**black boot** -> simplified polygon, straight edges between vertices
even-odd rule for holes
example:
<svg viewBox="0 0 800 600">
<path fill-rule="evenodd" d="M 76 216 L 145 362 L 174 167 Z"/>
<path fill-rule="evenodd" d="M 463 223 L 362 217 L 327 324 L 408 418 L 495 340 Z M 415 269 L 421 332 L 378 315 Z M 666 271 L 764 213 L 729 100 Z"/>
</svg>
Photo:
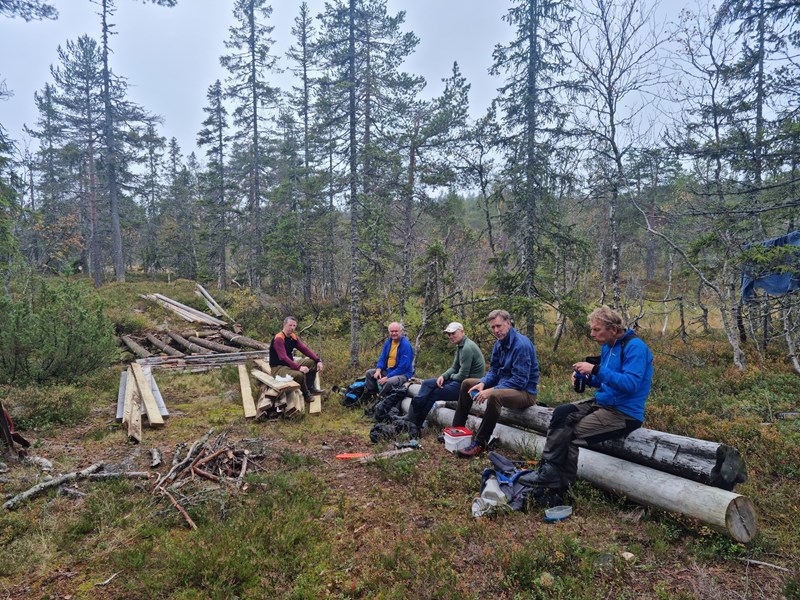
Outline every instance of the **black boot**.
<svg viewBox="0 0 800 600">
<path fill-rule="evenodd" d="M 542 462 L 537 470 L 529 474 L 524 475 L 519 478 L 520 482 L 526 485 L 547 488 L 557 489 L 562 487 L 561 469 L 551 462 Z"/>
<path fill-rule="evenodd" d="M 316 373 L 315 371 L 309 371 L 305 376 L 306 388 L 311 395 L 318 395 L 323 393 L 323 391 L 315 387 Z"/>
</svg>

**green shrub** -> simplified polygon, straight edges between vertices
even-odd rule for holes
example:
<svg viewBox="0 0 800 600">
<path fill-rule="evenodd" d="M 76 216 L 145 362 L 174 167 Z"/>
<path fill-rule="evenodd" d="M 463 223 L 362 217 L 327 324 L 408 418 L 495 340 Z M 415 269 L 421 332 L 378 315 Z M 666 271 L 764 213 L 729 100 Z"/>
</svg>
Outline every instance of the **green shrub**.
<svg viewBox="0 0 800 600">
<path fill-rule="evenodd" d="M 4 316 L 0 328 L 0 383 L 39 383 L 51 381 L 70 381 L 107 363 L 115 346 L 112 324 L 104 316 L 102 303 L 92 288 L 80 282 L 52 279 L 44 279 L 33 283 L 33 293 L 29 296 L 0 298 L 0 311 Z"/>
<path fill-rule="evenodd" d="M 25 387 L 10 387 L 0 391 L 4 403 L 11 412 L 16 428 L 22 431 L 46 428 L 55 425 L 70 425 L 80 422 L 89 414 L 91 405 L 91 391 L 73 386 L 37 386 L 33 385 Z"/>
</svg>

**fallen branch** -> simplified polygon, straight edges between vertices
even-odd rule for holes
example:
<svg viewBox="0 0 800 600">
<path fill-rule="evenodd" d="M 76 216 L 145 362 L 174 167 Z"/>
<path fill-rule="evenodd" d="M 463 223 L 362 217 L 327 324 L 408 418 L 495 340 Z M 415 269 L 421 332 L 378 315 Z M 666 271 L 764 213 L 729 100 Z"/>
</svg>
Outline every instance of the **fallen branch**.
<svg viewBox="0 0 800 600">
<path fill-rule="evenodd" d="M 40 483 L 8 500 L 2 507 L 9 510 L 14 510 L 20 504 L 26 500 L 34 497 L 54 487 L 58 487 L 64 483 L 82 479 L 102 469 L 104 465 L 104 462 L 99 462 L 81 471 L 69 473 L 53 479 Z"/>
<path fill-rule="evenodd" d="M 118 478 L 137 479 L 150 479 L 150 472 L 133 472 L 122 472 L 96 473 L 88 475 L 88 479 L 94 481 L 105 480 Z"/>
<path fill-rule="evenodd" d="M 749 565 L 751 564 L 763 567 L 766 567 L 774 569 L 785 572 L 790 572 L 790 569 L 773 564 L 752 559 L 740 558 L 739 560 Z"/>
<path fill-rule="evenodd" d="M 237 489 L 241 489 L 248 465 L 248 457 L 246 453 L 243 458 L 241 470 L 236 482 Z"/>
<path fill-rule="evenodd" d="M 186 511 L 168 491 L 162 488 L 161 492 L 166 495 L 172 504 L 180 513 L 191 527 L 192 529 L 196 530 L 197 526 Z"/>
<path fill-rule="evenodd" d="M 219 483 L 222 478 L 197 467 L 192 467 L 192 473 L 206 478 L 212 481 Z"/>
<path fill-rule="evenodd" d="M 93 585 L 98 586 L 104 586 L 110 583 L 113 579 L 119 575 L 119 572 L 117 572 L 112 575 L 106 580 L 102 582 L 96 583 Z"/>
</svg>

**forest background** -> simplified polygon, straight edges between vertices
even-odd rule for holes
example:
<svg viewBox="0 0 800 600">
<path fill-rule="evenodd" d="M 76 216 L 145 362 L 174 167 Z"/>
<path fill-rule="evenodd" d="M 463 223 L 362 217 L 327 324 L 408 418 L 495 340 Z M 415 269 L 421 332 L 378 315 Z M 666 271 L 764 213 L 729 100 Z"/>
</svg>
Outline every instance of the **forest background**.
<svg viewBox="0 0 800 600">
<path fill-rule="evenodd" d="M 446 322 L 459 319 L 487 353 L 493 341 L 482 323 L 489 309 L 505 307 L 540 348 L 543 400 L 563 403 L 570 362 L 587 351 L 584 316 L 599 303 L 612 304 L 641 329 L 658 360 L 658 377 L 648 404 L 648 427 L 735 445 L 748 462 L 750 480 L 739 488 L 757 505 L 762 533 L 747 547 L 657 510 L 628 525 L 618 515 L 626 503 L 582 484 L 575 489 L 576 515 L 557 536 L 530 520 L 505 520 L 502 529 L 463 519 L 481 468 L 456 465 L 428 449 L 358 475 L 327 460 L 321 447 L 364 444 L 365 424 L 330 401 L 324 419 L 251 424 L 241 419 L 230 372 L 159 379 L 180 417 L 150 438 L 165 448 L 201 437 L 211 423 L 273 444 L 268 467 L 248 480 L 260 492 L 240 497 L 204 495 L 189 511 L 202 527 L 195 538 L 132 483 L 97 488 L 84 505 L 62 498 L 32 506 L 2 521 L 4 585 L 18 593 L 103 595 L 93 582 L 112 565 L 125 573 L 105 594 L 114 597 L 205 597 L 256 597 L 267 587 L 278 597 L 447 597 L 489 594 L 525 597 L 796 597 L 800 584 L 796 573 L 800 437 L 795 421 L 776 419 L 777 413 L 797 411 L 797 247 L 759 245 L 797 230 L 799 4 L 792 2 L 733 2 L 681 12 L 672 23 L 641 0 L 566 2 L 511 0 L 503 17 L 509 33 L 493 50 L 491 71 L 501 84 L 488 108 L 469 107 L 470 82 L 455 63 L 437 87 L 405 68 L 420 40 L 385 0 L 334 0 L 313 13 L 305 3 L 280 35 L 293 38 L 288 54 L 274 52 L 277 25 L 265 0 L 236 0 L 221 63 L 226 76 L 208 83 L 196 149 L 182 148 L 147 107 L 131 101 L 126 75 L 115 63 L 113 32 L 126 28 L 114 10 L 128 0 L 96 0 L 98 36 L 63 40 L 34 99 L 37 117 L 17 139 L 0 122 L 0 311 L 0 392 L 22 431 L 35 433 L 37 449 L 60 449 L 64 468 L 107 454 L 134 460 L 106 415 L 117 384 L 113 334 L 151 331 L 167 321 L 136 294 L 158 290 L 192 303 L 190 279 L 205 282 L 253 336 L 269 339 L 288 312 L 300 317 L 304 338 L 327 358 L 327 383 L 346 383 L 372 361 L 390 320 L 401 320 L 419 350 L 419 372 L 428 375 L 446 367 L 451 352 L 439 333 Z M 56 19 L 53 3 L 39 0 L 0 0 L 0 18 Z M 788 275 L 786 294 L 741 296 L 742 273 Z M 743 571 L 747 559 L 788 565 L 766 573 Z M 380 527 L 363 515 L 364 500 L 381 509 Z M 629 565 L 618 558 L 620 548 L 632 548 L 640 561 Z M 145 2 L 155 17 L 175 0 Z M 24 471 L 11 485 L 26 488 Z"/>
<path fill-rule="evenodd" d="M 317 302 L 348 305 L 351 364 L 357 363 L 363 323 L 396 318 L 423 334 L 432 318 L 448 310 L 464 317 L 464 306 L 501 296 L 529 335 L 547 312 L 557 340 L 570 319 L 581 324 L 587 305 L 606 302 L 623 309 L 634 322 L 648 299 L 676 308 L 691 296 L 705 332 L 713 307 L 740 370 L 747 360 L 741 345 L 747 334 L 738 288 L 741 272 L 793 270 L 797 259 L 785 248 L 744 250 L 745 245 L 793 232 L 797 210 L 797 7 L 792 4 L 739 2 L 682 11 L 673 24 L 656 17 L 655 6 L 644 2 L 511 2 L 504 19 L 512 35 L 493 49 L 491 72 L 503 82 L 486 113 L 472 119 L 468 99 L 470 86 L 456 62 L 436 97 L 421 100 L 425 79 L 403 68 L 421 40 L 405 26 L 405 12 L 389 13 L 386 1 L 327 3 L 317 15 L 301 3 L 291 26 L 291 49 L 276 56 L 271 6 L 260 0 L 234 2 L 234 21 L 219 60 L 227 76 L 208 85 L 204 121 L 197 124 L 199 150 L 185 154 L 175 138 L 162 135 L 157 116 L 129 99 L 126 75 L 114 70 L 115 1 L 97 2 L 101 36 L 65 40 L 51 66 L 51 77 L 33 97 L 39 116 L 25 131 L 32 143 L 16 144 L 3 129 L 3 264 L 7 291 L 14 272 L 84 273 L 98 286 L 112 278 L 121 283 L 129 270 L 233 285 L 287 299 L 293 312 Z M 764 295 L 744 305 L 759 352 L 777 336 L 797 370 L 794 295 L 773 299 Z M 2 14 L 23 19 L 55 18 L 55 8 L 43 2 L 6 2 Z M 291 85 L 280 90 L 274 82 L 278 72 L 292 73 Z M 153 15 L 177 2 L 158 0 Z"/>
</svg>

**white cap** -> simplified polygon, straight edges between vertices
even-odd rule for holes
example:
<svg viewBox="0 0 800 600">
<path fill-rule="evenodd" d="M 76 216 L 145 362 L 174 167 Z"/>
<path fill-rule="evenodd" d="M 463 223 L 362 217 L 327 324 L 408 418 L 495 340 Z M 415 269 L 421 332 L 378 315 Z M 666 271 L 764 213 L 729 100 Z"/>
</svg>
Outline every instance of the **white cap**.
<svg viewBox="0 0 800 600">
<path fill-rule="evenodd" d="M 452 322 L 448 324 L 448 326 L 442 331 L 445 333 L 452 333 L 458 330 L 463 330 L 464 328 L 462 324 L 458 322 Z"/>
</svg>

